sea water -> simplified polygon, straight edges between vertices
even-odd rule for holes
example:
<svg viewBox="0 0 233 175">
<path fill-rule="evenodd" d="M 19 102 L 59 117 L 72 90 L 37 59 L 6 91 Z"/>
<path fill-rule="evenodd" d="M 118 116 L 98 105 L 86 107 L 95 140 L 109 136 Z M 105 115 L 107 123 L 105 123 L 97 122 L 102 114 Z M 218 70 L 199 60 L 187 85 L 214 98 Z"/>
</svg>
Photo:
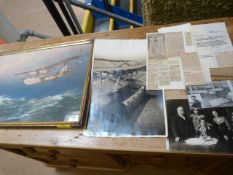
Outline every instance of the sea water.
<svg viewBox="0 0 233 175">
<path fill-rule="evenodd" d="M 26 122 L 28 121 L 33 122 L 37 122 L 64 121 L 65 116 L 68 115 L 73 112 L 77 113 L 79 110 L 82 96 L 80 95 L 71 90 L 63 93 L 51 96 L 44 97 L 38 98 L 30 98 L 28 99 L 24 98 L 14 99 L 2 96 L 0 96 L 0 122 L 11 122 L 15 121 L 20 122 Z"/>
</svg>

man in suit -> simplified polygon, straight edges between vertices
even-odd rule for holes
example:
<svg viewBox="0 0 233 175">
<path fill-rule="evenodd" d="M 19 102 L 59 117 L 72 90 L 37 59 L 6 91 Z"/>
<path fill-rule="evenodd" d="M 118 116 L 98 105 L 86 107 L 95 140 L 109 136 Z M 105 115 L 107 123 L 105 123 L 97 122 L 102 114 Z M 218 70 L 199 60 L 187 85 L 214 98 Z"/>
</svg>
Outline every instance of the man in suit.
<svg viewBox="0 0 233 175">
<path fill-rule="evenodd" d="M 192 121 L 189 117 L 185 116 L 184 111 L 184 110 L 183 106 L 178 106 L 176 110 L 177 112 L 177 113 L 173 118 L 171 122 L 171 130 L 173 135 L 175 139 L 175 142 L 180 142 L 192 137 L 195 135 L 194 127 Z"/>
<path fill-rule="evenodd" d="M 202 108 L 201 102 L 195 97 L 197 96 L 192 95 L 191 97 L 193 101 L 193 103 L 191 107 L 192 108 L 199 108 L 197 109 Z"/>
</svg>

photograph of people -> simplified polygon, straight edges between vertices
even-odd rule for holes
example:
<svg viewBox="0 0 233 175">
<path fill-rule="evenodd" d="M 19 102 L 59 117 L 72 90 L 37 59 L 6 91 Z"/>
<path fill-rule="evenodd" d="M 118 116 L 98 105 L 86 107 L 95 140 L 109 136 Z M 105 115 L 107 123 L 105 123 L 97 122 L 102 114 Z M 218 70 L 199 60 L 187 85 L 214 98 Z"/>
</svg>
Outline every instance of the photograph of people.
<svg viewBox="0 0 233 175">
<path fill-rule="evenodd" d="M 230 112 L 230 119 L 229 123 L 231 128 L 231 139 L 233 142 L 233 112 Z"/>
<path fill-rule="evenodd" d="M 191 97 L 193 102 L 191 108 L 202 108 L 201 102 L 199 101 L 195 95 L 192 95 Z"/>
<path fill-rule="evenodd" d="M 230 126 L 233 133 L 233 112 L 231 112 L 230 119 Z"/>
<path fill-rule="evenodd" d="M 211 138 L 216 137 L 214 130 L 211 124 L 206 122 L 204 118 L 201 118 L 200 120 L 200 124 L 197 131 L 197 136 L 198 134 L 199 138 L 203 139 L 207 139 Z"/>
<path fill-rule="evenodd" d="M 227 120 L 224 116 L 220 116 L 217 111 L 213 110 L 212 112 L 213 118 L 213 123 L 216 128 L 219 135 L 219 141 L 227 141 L 229 140 L 229 136 L 231 129 L 229 124 Z"/>
<path fill-rule="evenodd" d="M 173 119 L 171 123 L 171 130 L 175 138 L 175 142 L 178 142 L 186 140 L 186 139 L 194 136 L 194 130 L 191 118 L 187 116 L 186 115 L 184 112 L 184 107 L 182 106 L 178 106 L 176 110 L 177 113 L 176 114 L 173 118 Z"/>
<path fill-rule="evenodd" d="M 186 90 L 190 107 L 190 108 L 194 108 L 195 107 L 200 109 L 201 108 L 206 108 L 225 107 L 232 107 L 233 105 L 233 87 L 231 81 L 227 80 L 229 81 L 225 81 L 213 82 L 201 85 L 188 85 L 186 86 Z"/>
<path fill-rule="evenodd" d="M 196 108 L 195 108 L 191 111 L 193 112 L 190 116 L 190 117 L 192 120 L 196 134 L 200 126 L 201 119 L 205 118 L 205 116 L 200 114 L 199 113 L 198 109 Z"/>
</svg>

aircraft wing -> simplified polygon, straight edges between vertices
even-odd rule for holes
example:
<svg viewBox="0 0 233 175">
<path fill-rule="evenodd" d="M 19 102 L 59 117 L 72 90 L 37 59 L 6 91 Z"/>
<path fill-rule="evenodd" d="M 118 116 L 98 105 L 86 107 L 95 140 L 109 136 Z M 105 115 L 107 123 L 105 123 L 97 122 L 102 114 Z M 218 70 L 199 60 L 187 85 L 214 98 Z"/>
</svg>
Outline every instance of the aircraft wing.
<svg viewBox="0 0 233 175">
<path fill-rule="evenodd" d="M 67 59 L 57 62 L 48 66 L 46 66 L 34 69 L 30 71 L 21 72 L 14 75 L 18 75 L 29 74 L 35 72 L 37 72 L 41 70 L 47 69 L 48 70 L 59 65 L 66 64 L 70 61 L 73 60 L 77 59 L 80 57 L 78 56 L 74 56 L 76 57 L 71 57 Z"/>
</svg>

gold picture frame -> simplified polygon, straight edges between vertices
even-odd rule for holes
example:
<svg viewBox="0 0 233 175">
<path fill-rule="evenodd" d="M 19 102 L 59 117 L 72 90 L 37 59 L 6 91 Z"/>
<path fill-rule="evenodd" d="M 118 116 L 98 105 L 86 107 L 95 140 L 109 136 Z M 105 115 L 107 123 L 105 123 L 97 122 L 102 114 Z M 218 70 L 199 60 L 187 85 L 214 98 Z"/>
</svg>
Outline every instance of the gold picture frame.
<svg viewBox="0 0 233 175">
<path fill-rule="evenodd" d="M 22 51 L 5 53 L 0 55 L 0 89 L 0 109 L 0 127 L 13 128 L 49 128 L 78 128 L 85 125 L 86 117 L 88 111 L 89 87 L 91 71 L 91 62 L 93 47 L 93 41 L 89 40 L 82 41 L 63 43 L 59 43 L 55 45 L 51 45 L 43 46 L 32 49 Z"/>
</svg>

